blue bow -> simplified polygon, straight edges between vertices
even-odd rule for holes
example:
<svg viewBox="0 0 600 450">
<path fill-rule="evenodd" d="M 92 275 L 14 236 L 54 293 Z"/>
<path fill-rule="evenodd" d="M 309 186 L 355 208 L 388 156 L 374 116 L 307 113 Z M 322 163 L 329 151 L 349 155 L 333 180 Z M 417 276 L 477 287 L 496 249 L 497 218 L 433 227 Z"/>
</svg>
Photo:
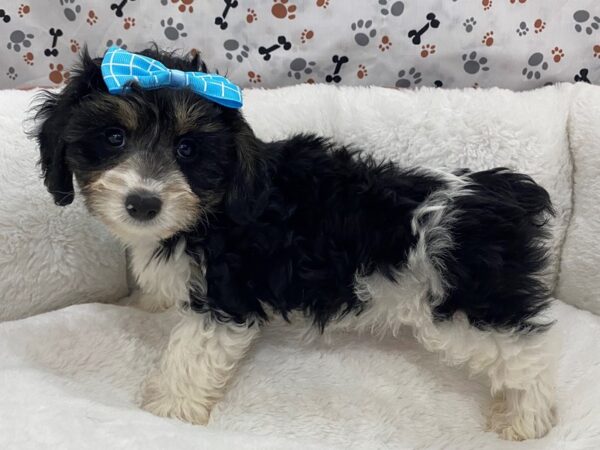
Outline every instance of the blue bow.
<svg viewBox="0 0 600 450">
<path fill-rule="evenodd" d="M 142 89 L 155 89 L 168 87 L 175 88 L 187 87 L 197 94 L 228 108 L 240 108 L 242 104 L 242 98 L 241 89 L 223 76 L 203 73 L 204 72 L 185 72 L 167 68 L 161 62 L 145 56 L 128 52 L 118 47 L 114 46 L 108 49 L 104 56 L 101 67 L 102 75 L 109 92 L 113 94 L 119 94 L 127 92 L 129 83 L 136 82 Z"/>
</svg>

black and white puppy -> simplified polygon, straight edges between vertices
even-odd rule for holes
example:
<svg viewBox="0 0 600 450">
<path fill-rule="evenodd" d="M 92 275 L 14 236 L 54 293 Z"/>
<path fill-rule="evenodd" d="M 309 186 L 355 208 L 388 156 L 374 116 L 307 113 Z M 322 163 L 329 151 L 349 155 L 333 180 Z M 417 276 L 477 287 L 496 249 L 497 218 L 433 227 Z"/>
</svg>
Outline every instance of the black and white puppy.
<svg viewBox="0 0 600 450">
<path fill-rule="evenodd" d="M 328 327 L 378 333 L 396 333 L 400 327 L 411 327 L 419 342 L 449 365 L 465 365 L 471 373 L 489 376 L 494 399 L 489 426 L 505 438 L 517 440 L 544 436 L 554 423 L 553 351 L 541 313 L 549 305 L 549 292 L 542 280 L 548 264 L 546 217 L 553 212 L 548 193 L 527 176 L 504 169 L 447 173 L 419 168 L 405 169 L 311 135 L 299 135 L 283 141 L 266 143 L 257 139 L 239 111 L 214 104 L 185 89 L 143 90 L 135 87 L 126 95 L 109 95 L 101 75 L 100 60 L 85 55 L 64 91 L 46 94 L 37 116 L 41 123 L 37 132 L 45 184 L 59 206 L 73 202 L 75 178 L 90 212 L 102 221 L 131 251 L 131 267 L 141 289 L 131 297 L 142 308 L 154 311 L 176 306 L 184 316 L 173 332 L 159 366 L 143 385 L 143 407 L 151 412 L 200 424 L 207 423 L 211 408 L 221 397 L 234 369 L 271 316 L 298 313 L 308 316 L 319 330 Z M 177 70 L 207 70 L 197 58 L 179 58 L 152 49 L 142 52 Z"/>
</svg>

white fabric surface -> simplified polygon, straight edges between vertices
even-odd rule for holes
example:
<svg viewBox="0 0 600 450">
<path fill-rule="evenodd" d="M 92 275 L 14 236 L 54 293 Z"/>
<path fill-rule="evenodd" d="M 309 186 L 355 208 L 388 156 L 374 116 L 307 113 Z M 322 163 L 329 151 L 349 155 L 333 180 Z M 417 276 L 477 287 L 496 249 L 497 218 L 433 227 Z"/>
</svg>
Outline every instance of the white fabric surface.
<svg viewBox="0 0 600 450">
<path fill-rule="evenodd" d="M 57 208 L 40 180 L 39 153 L 35 144 L 27 138 L 24 131 L 31 123 L 23 123 L 33 97 L 32 92 L 0 91 L 0 218 L 0 321 L 13 319 L 46 311 L 74 303 L 111 300 L 127 294 L 125 259 L 118 245 L 110 238 L 102 225 L 90 217 L 79 197 L 70 208 Z"/>
<path fill-rule="evenodd" d="M 0 448 L 320 448 L 501 448 L 600 448 L 600 390 L 596 389 L 600 371 L 600 318 L 558 302 L 555 313 L 565 341 L 561 357 L 559 385 L 559 426 L 542 440 L 519 444 L 502 442 L 493 434 L 484 432 L 488 393 L 476 380 L 467 380 L 461 370 L 445 368 L 408 337 L 379 342 L 368 336 L 336 335 L 329 346 L 324 343 L 301 344 L 290 326 L 270 326 L 246 360 L 224 401 L 217 406 L 207 429 L 155 417 L 137 408 L 138 387 L 158 354 L 174 321 L 172 313 L 152 315 L 128 308 L 104 305 L 81 305 L 17 321 L 0 323 Z M 521 94 L 504 91 L 454 91 L 424 90 L 417 93 L 382 89 L 336 88 L 302 86 L 276 91 L 247 91 L 245 113 L 259 136 L 266 139 L 281 138 L 294 131 L 315 131 L 344 143 L 361 143 L 379 156 L 389 156 L 403 164 L 475 168 L 508 165 L 527 172 L 549 189 L 559 212 L 554 241 L 557 252 L 563 240 L 571 211 L 571 163 L 566 130 L 570 103 L 580 88 L 566 85 Z M 123 286 L 121 268 L 96 261 L 112 256 L 114 266 L 122 264 L 118 250 L 106 236 L 81 210 L 81 205 L 64 209 L 55 208 L 34 173 L 34 143 L 19 138 L 22 115 L 32 93 L 0 92 L 0 127 L 7 138 L 0 146 L 3 199 L 0 203 L 0 312 L 26 299 L 36 299 L 38 310 L 59 306 L 38 295 L 61 287 L 65 305 L 79 299 L 70 295 L 80 286 Z M 6 253 L 6 238 L 17 229 L 22 231 L 16 253 Z M 63 248 L 83 253 L 74 265 Z M 49 227 L 33 227 L 41 211 Z M 27 281 L 5 293 L 19 274 Z M 27 213 L 18 209 L 28 202 L 36 207 Z M 569 259 L 570 270 L 577 270 L 577 259 Z M 568 127 L 573 128 L 578 117 L 571 115 Z M 63 278 L 52 282 L 52 273 Z"/>
</svg>

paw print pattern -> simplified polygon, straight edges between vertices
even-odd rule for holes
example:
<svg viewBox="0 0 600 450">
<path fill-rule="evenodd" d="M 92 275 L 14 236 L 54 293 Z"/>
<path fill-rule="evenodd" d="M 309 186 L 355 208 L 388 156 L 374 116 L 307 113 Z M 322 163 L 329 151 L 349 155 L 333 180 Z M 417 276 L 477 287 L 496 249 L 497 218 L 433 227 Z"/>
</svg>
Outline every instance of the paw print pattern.
<svg viewBox="0 0 600 450">
<path fill-rule="evenodd" d="M 223 46 L 227 51 L 225 55 L 227 59 L 232 60 L 235 58 L 240 64 L 244 59 L 248 57 L 250 49 L 247 45 L 240 46 L 240 44 L 237 40 L 233 39 L 229 39 L 224 42 Z"/>
<path fill-rule="evenodd" d="M 585 31 L 589 36 L 596 30 L 600 29 L 600 17 L 596 16 L 595 15 L 592 19 L 590 13 L 586 10 L 578 10 L 572 15 L 576 23 L 575 25 L 575 29 L 578 33 Z"/>
<path fill-rule="evenodd" d="M 6 76 L 10 79 L 14 81 L 18 76 L 14 67 L 9 67 L 7 73 L 6 71 Z"/>
<path fill-rule="evenodd" d="M 119 38 L 114 41 L 111 39 L 109 39 L 106 43 L 106 47 L 108 48 L 114 46 L 120 47 L 121 48 L 125 50 L 127 49 L 127 45 L 125 44 L 121 38 Z"/>
<path fill-rule="evenodd" d="M 555 47 L 555 48 L 551 50 L 551 55 L 552 53 L 553 60 L 555 63 L 559 63 L 565 56 L 564 50 L 558 47 Z"/>
<path fill-rule="evenodd" d="M 361 19 L 351 25 L 351 29 L 356 32 L 354 36 L 355 41 L 358 45 L 363 46 L 367 46 L 369 43 L 371 38 L 374 38 L 376 35 L 376 29 L 371 28 L 373 23 L 372 20 L 365 21 Z"/>
<path fill-rule="evenodd" d="M 306 42 L 314 37 L 314 33 L 312 30 L 304 29 L 302 33 L 301 34 L 301 41 L 302 43 L 306 43 Z"/>
<path fill-rule="evenodd" d="M 98 21 L 98 17 L 95 12 L 96 11 L 90 10 L 87 15 L 86 22 L 91 26 L 93 26 Z"/>
<path fill-rule="evenodd" d="M 193 13 L 194 9 L 192 4 L 194 0 L 172 0 L 170 1 L 174 4 L 180 3 L 178 7 L 179 12 L 184 13 L 186 12 Z"/>
<path fill-rule="evenodd" d="M 77 14 L 81 13 L 82 9 L 80 5 L 76 3 L 76 0 L 60 0 L 60 5 L 64 7 L 63 12 L 67 20 L 74 22 L 77 18 Z"/>
<path fill-rule="evenodd" d="M 386 16 L 390 14 L 397 17 L 401 15 L 404 11 L 405 6 L 402 1 L 379 0 L 381 7 L 380 11 L 382 15 Z"/>
<path fill-rule="evenodd" d="M 494 41 L 494 33 L 495 32 L 491 31 L 485 34 L 481 42 L 485 45 L 489 47 L 493 45 Z"/>
<path fill-rule="evenodd" d="M 368 76 L 368 71 L 365 65 L 361 64 L 358 65 L 357 77 L 358 79 L 362 79 Z"/>
<path fill-rule="evenodd" d="M 384 52 L 390 49 L 392 45 L 392 43 L 389 37 L 390 36 L 384 35 L 381 39 L 381 41 L 378 47 L 381 52 Z"/>
<path fill-rule="evenodd" d="M 186 37 L 187 33 L 183 31 L 184 27 L 183 23 L 175 23 L 172 17 L 171 17 L 166 20 L 161 20 L 160 24 L 164 29 L 164 35 L 170 40 L 174 41 L 182 37 Z"/>
<path fill-rule="evenodd" d="M 49 78 L 54 84 L 60 84 L 66 81 L 69 77 L 69 73 L 66 71 L 64 71 L 64 66 L 61 64 L 55 65 L 51 63 L 49 66 L 50 69 Z"/>
<path fill-rule="evenodd" d="M 261 75 L 254 72 L 254 71 L 250 71 L 247 73 L 249 82 L 254 83 L 254 84 L 261 83 L 262 79 L 261 80 Z"/>
<path fill-rule="evenodd" d="M 408 70 L 408 72 L 404 70 L 400 70 L 398 74 L 399 79 L 396 81 L 395 86 L 398 88 L 410 88 L 411 86 L 415 86 L 419 84 L 422 80 L 421 73 L 417 71 L 415 67 L 413 67 Z"/>
<path fill-rule="evenodd" d="M 4 23 L 8 23 L 11 21 L 11 17 L 9 14 L 8 15 L 4 9 L 0 9 L 0 18 Z"/>
<path fill-rule="evenodd" d="M 313 61 L 308 62 L 303 58 L 295 58 L 290 64 L 290 71 L 288 71 L 288 77 L 292 77 L 298 80 L 301 78 L 302 74 L 311 74 L 316 63 Z"/>
<path fill-rule="evenodd" d="M 76 53 L 80 51 L 81 47 L 77 40 L 71 39 L 70 38 L 69 47 L 71 51 L 71 52 Z"/>
<path fill-rule="evenodd" d="M 544 61 L 543 53 L 537 52 L 531 55 L 528 60 L 528 66 L 522 70 L 522 74 L 528 79 L 540 79 L 541 75 L 541 71 L 544 71 L 548 69 L 548 63 Z"/>
<path fill-rule="evenodd" d="M 289 3 L 289 0 L 274 0 L 274 3 L 271 9 L 271 12 L 273 16 L 279 19 L 283 19 L 287 18 L 291 20 L 295 19 L 296 16 L 295 13 L 297 9 L 296 5 Z"/>
<path fill-rule="evenodd" d="M 597 58 L 600 58 L 600 45 L 594 45 L 592 51 L 593 49 L 593 56 Z"/>
<path fill-rule="evenodd" d="M 523 22 L 520 22 L 519 26 L 516 30 L 516 33 L 520 36 L 526 36 L 529 31 L 529 29 L 526 23 L 527 22 L 521 21 Z"/>
<path fill-rule="evenodd" d="M 18 13 L 19 17 L 23 17 L 31 12 L 31 8 L 29 5 L 21 4 L 19 8 L 18 9 Z"/>
<path fill-rule="evenodd" d="M 477 23 L 477 21 L 473 18 L 475 17 L 469 17 L 471 18 L 467 18 L 463 23 L 463 27 L 464 27 L 466 32 L 469 33 L 473 31 L 474 27 Z"/>
<path fill-rule="evenodd" d="M 316 3 L 317 6 L 325 9 L 329 6 L 330 2 L 330 0 L 317 0 Z"/>
<path fill-rule="evenodd" d="M 20 30 L 15 30 L 10 34 L 9 39 L 10 42 L 6 45 L 9 50 L 12 49 L 16 52 L 20 52 L 22 47 L 27 48 L 31 47 L 31 41 L 34 37 L 34 34 L 27 33 L 27 34 Z"/>
<path fill-rule="evenodd" d="M 487 71 L 490 69 L 487 65 L 488 61 L 486 57 L 478 57 L 477 52 L 473 51 L 471 53 L 462 55 L 462 59 L 464 63 L 463 66 L 464 71 L 469 74 L 476 74 L 482 71 Z"/>
<path fill-rule="evenodd" d="M 255 10 L 253 9 L 247 8 L 246 22 L 250 24 L 255 22 L 258 20 L 258 16 Z"/>
<path fill-rule="evenodd" d="M 493 3 L 492 0 L 482 0 L 482 4 L 484 11 L 485 11 L 489 10 L 492 6 Z"/>
<path fill-rule="evenodd" d="M 436 53 L 436 45 L 433 45 L 428 44 L 421 46 L 421 50 L 420 55 L 423 58 L 427 58 L 427 57 Z"/>
<path fill-rule="evenodd" d="M 546 22 L 539 18 L 535 20 L 534 25 L 534 32 L 537 34 L 542 32 L 546 27 Z"/>
<path fill-rule="evenodd" d="M 28 52 L 23 55 L 23 59 L 27 65 L 32 66 L 34 65 L 34 55 L 32 52 Z"/>
<path fill-rule="evenodd" d="M 136 21 L 135 23 L 135 18 L 128 17 L 124 19 L 123 24 L 123 28 L 126 30 L 131 29 L 129 28 L 135 27 Z"/>
</svg>

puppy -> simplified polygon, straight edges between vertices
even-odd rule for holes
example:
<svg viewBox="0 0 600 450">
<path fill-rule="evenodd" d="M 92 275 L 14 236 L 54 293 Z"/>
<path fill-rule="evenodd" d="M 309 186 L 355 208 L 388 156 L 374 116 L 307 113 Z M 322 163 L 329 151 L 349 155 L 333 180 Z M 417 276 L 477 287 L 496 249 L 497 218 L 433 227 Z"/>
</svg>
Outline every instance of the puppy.
<svg viewBox="0 0 600 450">
<path fill-rule="evenodd" d="M 240 111 L 218 105 L 186 89 L 143 89 L 133 84 L 125 95 L 109 95 L 101 73 L 99 59 L 92 60 L 86 52 L 63 92 L 46 94 L 37 116 L 41 124 L 37 132 L 45 184 L 59 206 L 73 202 L 75 178 L 87 207 L 129 248 L 133 273 L 141 289 L 131 297 L 140 307 L 153 312 L 176 305 L 184 316 L 174 330 L 160 364 L 143 385 L 143 408 L 156 414 L 205 425 L 214 404 L 221 398 L 235 368 L 272 315 L 305 314 L 317 327 L 395 334 L 400 327 L 410 327 L 421 344 L 451 366 L 464 365 L 473 373 L 488 376 L 494 400 L 488 426 L 506 439 L 519 440 L 544 436 L 554 423 L 553 359 L 547 332 L 550 324 L 540 315 L 549 304 L 549 292 L 542 279 L 548 264 L 546 217 L 553 212 L 549 195 L 528 176 L 501 169 L 447 173 L 420 168 L 405 169 L 311 135 L 299 135 L 283 141 L 266 143 L 256 138 Z M 153 49 L 142 52 L 175 70 L 207 71 L 198 58 L 180 58 Z"/>
</svg>

